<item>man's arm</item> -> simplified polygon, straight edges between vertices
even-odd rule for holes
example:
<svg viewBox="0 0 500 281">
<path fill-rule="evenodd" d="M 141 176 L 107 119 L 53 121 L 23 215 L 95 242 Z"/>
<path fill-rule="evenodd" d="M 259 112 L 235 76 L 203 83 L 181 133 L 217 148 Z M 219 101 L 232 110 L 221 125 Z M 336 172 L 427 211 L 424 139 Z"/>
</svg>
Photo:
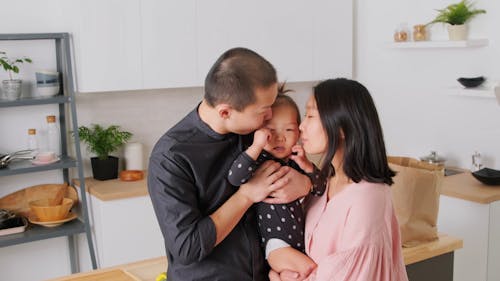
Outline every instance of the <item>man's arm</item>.
<svg viewBox="0 0 500 281">
<path fill-rule="evenodd" d="M 273 161 L 266 161 L 256 171 L 253 177 L 246 183 L 240 186 L 237 192 L 230 197 L 227 201 L 212 214 L 210 216 L 215 226 L 217 235 L 215 245 L 218 245 L 232 230 L 240 220 L 248 209 L 253 203 L 259 202 L 266 198 L 269 194 L 279 188 L 279 186 L 272 184 L 287 173 L 287 169 L 280 169 L 280 164 Z"/>
</svg>

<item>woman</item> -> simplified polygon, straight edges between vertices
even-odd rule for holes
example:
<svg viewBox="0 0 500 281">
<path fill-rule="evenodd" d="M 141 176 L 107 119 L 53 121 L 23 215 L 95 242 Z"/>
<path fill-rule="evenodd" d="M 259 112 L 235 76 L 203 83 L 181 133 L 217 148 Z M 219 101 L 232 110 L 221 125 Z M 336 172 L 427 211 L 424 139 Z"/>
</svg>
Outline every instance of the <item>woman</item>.
<svg viewBox="0 0 500 281">
<path fill-rule="evenodd" d="M 382 130 L 374 103 L 367 89 L 358 82 L 345 79 L 335 79 L 322 82 L 314 88 L 314 92 L 307 102 L 305 118 L 300 126 L 302 143 L 305 151 L 310 154 L 322 153 L 324 157 L 321 172 L 330 175 L 327 189 L 322 197 L 311 196 L 307 199 L 305 237 L 306 252 L 318 266 L 304 280 L 395 281 L 404 281 L 408 280 L 402 255 L 399 228 L 393 208 L 390 186 L 393 182 L 392 177 L 396 174 L 388 167 Z M 278 273 L 271 270 L 269 276 L 271 280 L 299 280 L 298 275 L 287 272 Z"/>
</svg>

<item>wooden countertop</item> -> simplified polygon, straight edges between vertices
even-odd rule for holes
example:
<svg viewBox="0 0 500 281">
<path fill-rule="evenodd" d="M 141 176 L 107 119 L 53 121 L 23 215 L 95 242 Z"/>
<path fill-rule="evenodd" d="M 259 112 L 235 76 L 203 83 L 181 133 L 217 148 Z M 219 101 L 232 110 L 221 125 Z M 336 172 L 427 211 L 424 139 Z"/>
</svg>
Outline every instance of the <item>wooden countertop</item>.
<svg viewBox="0 0 500 281">
<path fill-rule="evenodd" d="M 403 248 L 403 254 L 405 265 L 408 265 L 437 256 L 454 251 L 463 247 L 463 241 L 455 237 L 440 233 L 437 240 L 421 244 L 417 246 L 409 248 Z"/>
<path fill-rule="evenodd" d="M 51 281 L 155 281 L 156 276 L 167 269 L 167 261 L 166 257 L 159 257 L 129 264 L 82 273 L 74 274 L 69 276 L 48 280 Z M 410 248 L 403 248 L 403 253 L 405 264 L 407 265 L 411 264 L 460 249 L 463 245 L 462 240 L 445 234 L 439 234 L 438 240 L 422 244 L 418 246 Z"/>
<path fill-rule="evenodd" d="M 147 175 L 145 172 L 143 180 L 133 181 L 122 181 L 119 179 L 101 181 L 90 177 L 85 179 L 86 190 L 92 195 L 99 199 L 103 201 L 108 201 L 127 198 L 146 196 L 149 194 L 147 188 Z M 73 180 L 73 184 L 77 186 L 81 186 L 79 180 Z"/>
<path fill-rule="evenodd" d="M 500 200 L 500 187 L 490 186 L 483 184 L 474 178 L 469 171 L 463 173 L 444 177 L 442 185 L 441 194 L 444 195 L 457 198 L 475 202 L 483 204 L 488 204 Z"/>
</svg>

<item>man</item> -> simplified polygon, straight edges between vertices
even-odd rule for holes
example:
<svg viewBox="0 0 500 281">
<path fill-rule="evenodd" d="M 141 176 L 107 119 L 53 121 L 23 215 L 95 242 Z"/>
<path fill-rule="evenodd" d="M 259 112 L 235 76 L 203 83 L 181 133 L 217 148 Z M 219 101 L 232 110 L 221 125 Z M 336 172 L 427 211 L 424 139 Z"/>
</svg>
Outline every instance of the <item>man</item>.
<svg viewBox="0 0 500 281">
<path fill-rule="evenodd" d="M 289 202 L 308 193 L 311 183 L 309 178 L 288 167 L 281 167 L 278 162 L 268 161 L 259 168 L 251 180 L 237 188 L 229 184 L 226 177 L 233 161 L 251 142 L 251 133 L 272 116 L 271 107 L 277 95 L 277 80 L 275 68 L 265 59 L 253 51 L 242 48 L 235 48 L 225 52 L 213 65 L 205 80 L 205 95 L 198 107 L 162 136 L 153 149 L 150 159 L 148 181 L 149 192 L 164 239 L 168 261 L 168 281 L 211 280 L 243 281 L 252 280 L 267 280 L 268 270 L 260 247 L 253 203 L 261 201 L 280 203 Z M 267 198 L 270 194 L 275 198 Z"/>
</svg>

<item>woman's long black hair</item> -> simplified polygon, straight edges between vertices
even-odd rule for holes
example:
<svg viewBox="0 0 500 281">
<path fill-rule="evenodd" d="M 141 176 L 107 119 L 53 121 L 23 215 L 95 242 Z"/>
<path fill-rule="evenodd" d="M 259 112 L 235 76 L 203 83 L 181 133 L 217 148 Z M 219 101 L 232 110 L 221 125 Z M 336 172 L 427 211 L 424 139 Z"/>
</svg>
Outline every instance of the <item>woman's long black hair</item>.
<svg viewBox="0 0 500 281">
<path fill-rule="evenodd" d="M 343 78 L 325 80 L 314 87 L 314 96 L 322 124 L 326 132 L 328 140 L 328 147 L 322 167 L 322 173 L 332 174 L 336 173 L 331 165 L 335 152 L 340 145 L 344 146 L 343 168 L 346 175 L 356 183 L 364 180 L 368 182 L 381 183 L 392 185 L 395 172 L 390 169 L 388 164 L 382 129 L 374 102 L 368 90 L 359 82 Z M 341 132 L 345 138 L 342 140 Z"/>
</svg>

